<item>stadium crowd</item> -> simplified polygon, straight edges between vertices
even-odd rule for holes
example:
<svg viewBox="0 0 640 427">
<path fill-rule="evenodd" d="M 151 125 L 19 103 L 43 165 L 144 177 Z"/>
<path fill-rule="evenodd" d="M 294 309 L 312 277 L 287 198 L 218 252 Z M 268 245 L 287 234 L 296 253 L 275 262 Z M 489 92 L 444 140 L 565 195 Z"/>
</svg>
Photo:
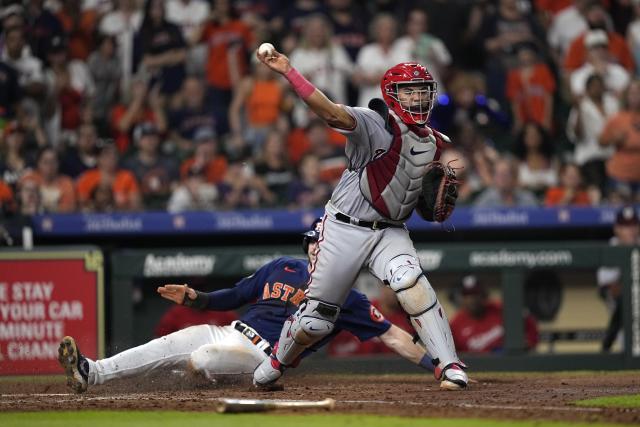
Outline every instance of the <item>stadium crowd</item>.
<svg viewBox="0 0 640 427">
<path fill-rule="evenodd" d="M 461 183 L 459 203 L 474 206 L 537 206 L 618 204 L 640 201 L 640 13 L 640 0 L 376 0 L 293 0 L 3 0 L 0 18 L 0 215 L 31 215 L 44 212 L 99 212 L 153 210 L 183 211 L 188 210 L 323 206 L 346 165 L 343 137 L 310 114 L 281 78 L 254 59 L 254 50 L 266 40 L 288 56 L 295 67 L 336 102 L 366 107 L 369 99 L 380 96 L 379 81 L 385 70 L 399 62 L 414 60 L 425 64 L 439 84 L 438 103 L 432 112 L 431 125 L 452 137 L 455 143 L 442 157 L 457 168 Z"/>
</svg>

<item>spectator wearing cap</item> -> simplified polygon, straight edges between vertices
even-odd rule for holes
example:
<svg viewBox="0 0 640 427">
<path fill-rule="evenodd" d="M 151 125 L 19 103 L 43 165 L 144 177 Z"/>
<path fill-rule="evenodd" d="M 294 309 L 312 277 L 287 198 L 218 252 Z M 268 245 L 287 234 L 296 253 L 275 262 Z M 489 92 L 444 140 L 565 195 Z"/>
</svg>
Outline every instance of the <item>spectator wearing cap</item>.
<svg viewBox="0 0 640 427">
<path fill-rule="evenodd" d="M 137 125 L 146 122 L 151 122 L 155 123 L 161 133 L 165 133 L 167 129 L 167 122 L 165 112 L 165 99 L 161 94 L 159 85 L 149 88 L 146 81 L 141 78 L 136 78 L 132 83 L 129 97 L 124 99 L 123 102 L 117 105 L 111 110 L 110 117 L 110 124 L 112 132 L 116 145 L 121 153 L 125 153 L 129 150 L 133 131 Z"/>
<path fill-rule="evenodd" d="M 101 147 L 98 155 L 97 168 L 85 172 L 78 177 L 76 184 L 77 195 L 82 209 L 86 211 L 91 209 L 92 204 L 92 200 L 97 187 L 102 186 L 107 186 L 111 188 L 115 204 L 116 209 L 122 211 L 128 211 L 139 210 L 142 206 L 139 187 L 138 183 L 134 175 L 129 171 L 118 167 L 118 151 L 116 147 L 110 144 Z"/>
<path fill-rule="evenodd" d="M 169 129 L 171 129 L 170 138 L 175 143 L 177 157 L 182 160 L 191 155 L 195 149 L 194 142 L 195 135 L 198 130 L 202 128 L 206 128 L 217 134 L 220 132 L 216 118 L 215 111 L 210 103 L 206 101 L 207 90 L 203 81 L 198 76 L 188 76 L 184 81 L 177 104 L 168 114 Z"/>
<path fill-rule="evenodd" d="M 28 154 L 25 143 L 25 131 L 15 120 L 6 125 L 3 132 L 2 143 L 0 146 L 0 179 L 10 186 L 15 189 L 17 184 L 21 177 L 31 169 L 33 162 Z"/>
<path fill-rule="evenodd" d="M 457 351 L 479 353 L 501 352 L 504 348 L 503 303 L 490 299 L 487 287 L 474 275 L 467 275 L 461 281 L 459 288 L 462 295 L 460 308 L 451 321 L 451 330 Z M 525 331 L 525 350 L 533 350 L 538 342 L 538 331 L 536 319 L 528 313 L 523 316 Z"/>
<path fill-rule="evenodd" d="M 84 123 L 77 129 L 77 136 L 75 140 L 75 144 L 67 148 L 62 158 L 60 170 L 64 174 L 74 179 L 87 170 L 95 168 L 97 163 L 97 133 L 94 125 L 90 123 Z"/>
<path fill-rule="evenodd" d="M 142 195 L 145 208 L 155 210 L 161 210 L 165 208 L 167 200 L 170 196 L 173 183 L 178 181 L 178 171 L 177 164 L 172 158 L 162 155 L 160 151 L 161 141 L 158 129 L 152 122 L 147 122 L 137 126 L 134 132 L 134 139 L 137 151 L 123 161 L 123 167 L 133 173 L 140 185 Z"/>
<path fill-rule="evenodd" d="M 133 71 L 133 52 L 134 36 L 142 24 L 142 12 L 136 7 L 136 0 L 116 0 L 117 7 L 102 18 L 99 25 L 99 33 L 103 35 L 114 37 L 116 39 L 117 53 L 121 67 L 121 94 L 126 95 L 130 88 Z"/>
<path fill-rule="evenodd" d="M 567 135 L 574 146 L 573 159 L 576 164 L 580 166 L 587 186 L 597 189 L 601 195 L 605 193 L 607 180 L 605 168 L 605 162 L 613 153 L 613 147 L 605 147 L 599 144 L 599 138 L 607 120 L 619 111 L 619 100 L 610 92 L 606 91 L 603 78 L 597 74 L 593 74 L 587 78 L 585 94 L 571 110 L 567 124 Z"/>
<path fill-rule="evenodd" d="M 134 40 L 134 66 L 152 79 L 150 85 L 158 84 L 162 94 L 172 95 L 179 91 L 186 75 L 186 59 L 187 55 L 186 44 L 183 38 L 180 28 L 166 20 L 164 0 L 145 0 L 144 17 L 142 24 Z"/>
<path fill-rule="evenodd" d="M 614 31 L 609 30 L 610 17 L 602 4 L 594 1 L 588 7 L 585 15 L 589 29 L 573 40 L 564 58 L 563 66 L 566 72 L 571 72 L 576 70 L 582 66 L 587 60 L 587 52 L 588 48 L 587 37 L 590 31 L 596 30 L 604 32 L 607 38 L 607 42 L 606 47 L 611 60 L 625 68 L 628 73 L 633 74 L 635 66 L 631 52 L 624 37 Z"/>
<path fill-rule="evenodd" d="M 497 160 L 493 166 L 493 186 L 486 189 L 478 195 L 473 204 L 475 207 L 490 208 L 516 206 L 537 206 L 538 202 L 534 194 L 528 190 L 522 189 L 518 182 L 519 169 L 516 161 L 508 156 Z"/>
<path fill-rule="evenodd" d="M 584 95 L 586 87 L 586 82 L 589 77 L 594 74 L 600 75 L 603 79 L 605 84 L 605 88 L 619 96 L 626 88 L 630 80 L 630 74 L 625 68 L 618 64 L 611 62 L 608 50 L 608 37 L 606 31 L 598 29 L 589 31 L 585 36 L 584 41 L 587 51 L 585 64 L 570 73 L 569 78 L 570 87 L 572 96 L 578 99 Z"/>
<path fill-rule="evenodd" d="M 73 212 L 76 208 L 76 199 L 73 181 L 67 176 L 59 173 L 59 163 L 58 154 L 52 147 L 46 147 L 39 152 L 35 169 L 25 174 L 20 180 L 20 186 L 27 181 L 33 181 L 38 187 L 41 202 L 43 210 L 47 212 L 58 213 L 66 213 Z"/>
<path fill-rule="evenodd" d="M 97 49 L 89 56 L 87 65 L 95 85 L 95 95 L 92 100 L 92 107 L 94 116 L 101 130 L 107 131 L 109 122 L 108 117 L 111 110 L 115 105 L 118 99 L 122 72 L 120 60 L 117 54 L 116 37 L 103 35 L 98 38 Z"/>
<path fill-rule="evenodd" d="M 21 27 L 13 27 L 5 30 L 4 35 L 4 43 L 0 57 L 2 61 L 16 70 L 18 74 L 18 84 L 21 90 L 28 96 L 39 98 L 43 96 L 45 89 L 42 61 L 36 57 L 32 55 L 30 48 L 26 44 L 24 29 Z"/>
<path fill-rule="evenodd" d="M 598 289 L 600 294 L 608 308 L 610 314 L 610 318 L 602 345 L 602 350 L 606 352 L 610 351 L 616 341 L 623 343 L 622 329 L 622 308 L 623 304 L 622 297 L 623 296 L 622 289 L 621 272 L 619 267 L 603 266 L 598 269 L 597 274 Z M 617 212 L 613 229 L 614 236 L 609 240 L 609 245 L 614 246 L 640 246 L 640 220 L 634 206 L 624 206 Z"/>
<path fill-rule="evenodd" d="M 640 80 L 636 79 L 631 82 L 624 95 L 624 108 L 616 114 L 609 118 L 600 137 L 600 145 L 613 147 L 615 151 L 606 164 L 606 169 L 609 179 L 612 201 L 620 200 L 632 203 L 640 201 L 640 150 Z"/>
<path fill-rule="evenodd" d="M 82 107 L 89 102 L 95 91 L 94 83 L 88 68 L 83 61 L 76 59 L 68 60 L 67 49 L 67 41 L 61 37 L 54 37 L 49 41 L 47 56 L 49 66 L 45 73 L 45 81 L 47 85 L 47 98 L 48 108 L 46 108 L 47 126 L 48 132 L 52 140 L 57 141 L 63 133 L 76 130 L 82 121 Z"/>
<path fill-rule="evenodd" d="M 183 181 L 191 173 L 202 173 L 208 182 L 213 183 L 218 183 L 222 181 L 227 169 L 227 159 L 222 155 L 218 154 L 218 140 L 214 130 L 208 127 L 204 127 L 197 130 L 194 135 L 194 141 L 196 145 L 194 155 L 183 162 L 180 167 L 180 176 Z"/>
<path fill-rule="evenodd" d="M 510 102 L 514 119 L 514 131 L 521 131 L 525 122 L 534 122 L 541 126 L 549 133 L 552 129 L 553 105 L 553 97 L 556 87 L 555 79 L 548 65 L 539 60 L 536 44 L 524 42 L 516 46 L 518 65 L 507 72 L 506 97 Z"/>
<path fill-rule="evenodd" d="M 57 12 L 56 16 L 61 23 L 68 40 L 68 54 L 71 59 L 77 59 L 86 61 L 90 53 L 95 47 L 95 28 L 98 22 L 98 11 L 92 8 L 83 8 L 81 4 L 82 0 L 62 0 L 60 9 Z"/>
</svg>

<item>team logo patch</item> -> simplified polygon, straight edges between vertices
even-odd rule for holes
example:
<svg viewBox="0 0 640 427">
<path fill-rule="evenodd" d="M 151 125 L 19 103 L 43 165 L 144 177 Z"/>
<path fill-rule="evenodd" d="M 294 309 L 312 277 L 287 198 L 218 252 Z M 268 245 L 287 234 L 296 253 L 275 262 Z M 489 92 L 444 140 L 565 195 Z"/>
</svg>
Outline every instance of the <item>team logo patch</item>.
<svg viewBox="0 0 640 427">
<path fill-rule="evenodd" d="M 414 77 L 415 76 L 419 76 L 420 72 L 419 74 L 419 70 L 418 72 L 417 70 L 413 72 Z"/>
<path fill-rule="evenodd" d="M 381 322 L 385 320 L 384 316 L 377 310 L 377 308 L 372 305 L 370 307 L 370 316 L 373 321 L 377 322 Z"/>
</svg>

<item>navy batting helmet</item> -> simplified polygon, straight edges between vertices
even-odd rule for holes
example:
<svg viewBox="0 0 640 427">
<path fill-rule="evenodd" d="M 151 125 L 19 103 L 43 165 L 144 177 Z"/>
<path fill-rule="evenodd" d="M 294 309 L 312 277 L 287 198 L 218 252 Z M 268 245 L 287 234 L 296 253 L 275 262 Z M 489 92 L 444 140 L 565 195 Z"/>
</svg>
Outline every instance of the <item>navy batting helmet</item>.
<svg viewBox="0 0 640 427">
<path fill-rule="evenodd" d="M 310 229 L 303 234 L 303 250 L 305 255 L 309 254 L 308 253 L 308 247 L 311 242 L 318 242 L 320 235 L 320 229 L 322 221 L 322 218 L 317 218 L 311 225 Z"/>
</svg>

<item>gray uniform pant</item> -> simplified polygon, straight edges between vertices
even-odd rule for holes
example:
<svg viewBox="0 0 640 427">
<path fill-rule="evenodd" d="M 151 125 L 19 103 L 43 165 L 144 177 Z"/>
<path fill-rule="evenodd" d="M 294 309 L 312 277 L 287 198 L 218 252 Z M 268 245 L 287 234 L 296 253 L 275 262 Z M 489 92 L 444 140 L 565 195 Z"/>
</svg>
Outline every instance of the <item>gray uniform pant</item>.
<svg viewBox="0 0 640 427">
<path fill-rule="evenodd" d="M 322 231 L 318 242 L 317 259 L 312 265 L 310 282 L 307 293 L 309 298 L 319 300 L 338 305 L 342 305 L 354 283 L 356 278 L 363 266 L 367 266 L 372 273 L 380 280 L 385 280 L 385 269 L 390 260 L 400 255 L 409 255 L 417 258 L 417 254 L 406 228 L 387 228 L 380 231 L 338 221 L 330 212 L 323 219 Z"/>
</svg>

